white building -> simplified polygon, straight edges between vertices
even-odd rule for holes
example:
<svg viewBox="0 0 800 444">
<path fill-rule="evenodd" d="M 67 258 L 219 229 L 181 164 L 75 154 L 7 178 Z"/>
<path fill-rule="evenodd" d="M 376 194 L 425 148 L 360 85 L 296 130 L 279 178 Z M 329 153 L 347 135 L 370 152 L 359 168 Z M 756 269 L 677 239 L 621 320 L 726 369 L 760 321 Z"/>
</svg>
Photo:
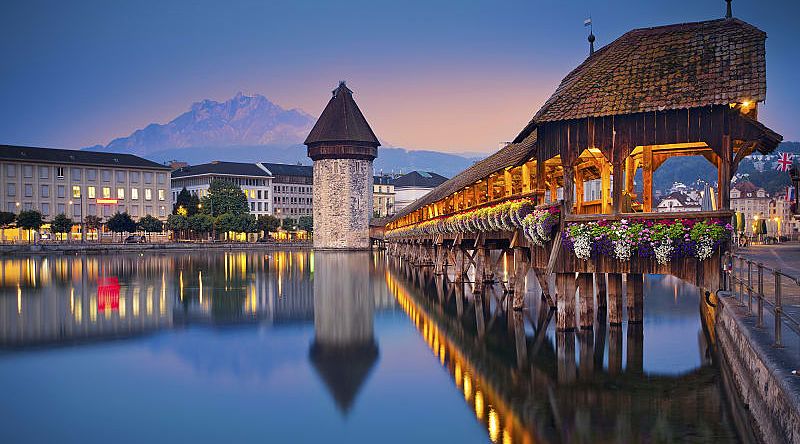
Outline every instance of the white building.
<svg viewBox="0 0 800 444">
<path fill-rule="evenodd" d="M 701 205 L 699 201 L 693 199 L 686 194 L 679 192 L 672 192 L 661 200 L 658 204 L 656 210 L 658 212 L 680 212 L 701 211 Z"/>
<path fill-rule="evenodd" d="M 246 163 L 214 161 L 210 163 L 183 167 L 172 172 L 171 188 L 174 202 L 178 194 L 184 187 L 191 193 L 201 198 L 207 195 L 211 182 L 216 179 L 229 181 L 239 186 L 246 195 L 251 214 L 258 216 L 262 215 L 273 214 L 272 195 L 272 173 L 259 163 Z"/>
<path fill-rule="evenodd" d="M 426 194 L 449 179 L 436 173 L 423 171 L 413 171 L 394 179 L 394 188 L 395 194 L 394 213 L 399 212 L 405 207 Z"/>
</svg>

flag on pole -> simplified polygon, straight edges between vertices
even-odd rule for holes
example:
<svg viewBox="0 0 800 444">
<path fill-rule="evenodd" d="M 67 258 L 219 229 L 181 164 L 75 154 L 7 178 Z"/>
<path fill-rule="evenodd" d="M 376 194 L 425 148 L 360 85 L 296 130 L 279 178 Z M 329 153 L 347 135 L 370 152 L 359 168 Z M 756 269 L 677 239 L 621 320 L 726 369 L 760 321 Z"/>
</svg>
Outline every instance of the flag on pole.
<svg viewBox="0 0 800 444">
<path fill-rule="evenodd" d="M 796 191 L 794 187 L 792 186 L 788 186 L 787 189 L 786 197 L 786 201 L 793 202 L 795 199 L 795 195 Z"/>
<path fill-rule="evenodd" d="M 792 165 L 793 161 L 793 154 L 791 153 L 784 152 L 780 154 L 778 161 L 776 169 L 779 171 L 785 171 L 783 172 L 789 171 Z"/>
<path fill-rule="evenodd" d="M 584 26 L 591 26 L 592 24 L 592 19 L 590 18 L 586 18 L 584 22 Z"/>
</svg>

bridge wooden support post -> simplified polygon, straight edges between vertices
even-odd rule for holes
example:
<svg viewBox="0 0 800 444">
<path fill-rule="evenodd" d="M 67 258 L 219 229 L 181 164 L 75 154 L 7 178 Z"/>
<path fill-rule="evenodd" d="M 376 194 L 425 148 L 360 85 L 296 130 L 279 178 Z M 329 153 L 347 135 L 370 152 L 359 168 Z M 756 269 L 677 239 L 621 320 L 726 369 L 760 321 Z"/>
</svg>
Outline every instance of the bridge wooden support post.
<svg viewBox="0 0 800 444">
<path fill-rule="evenodd" d="M 515 310 L 520 310 L 524 307 L 525 285 L 525 278 L 529 269 L 529 263 L 526 252 L 522 247 L 514 247 L 514 271 L 513 286 L 509 286 L 513 293 L 513 299 L 512 308 Z"/>
<path fill-rule="evenodd" d="M 594 322 L 594 306 L 593 275 L 590 273 L 579 273 L 577 283 L 578 281 L 578 288 L 580 304 L 579 311 L 580 309 L 579 324 L 581 329 L 592 329 Z"/>
<path fill-rule="evenodd" d="M 433 246 L 435 259 L 434 266 L 434 274 L 438 276 L 445 274 L 446 270 L 446 258 L 444 248 L 442 243 L 437 243 Z"/>
<path fill-rule="evenodd" d="M 575 310 L 575 305 L 576 283 L 575 273 L 556 273 L 557 291 L 558 291 L 557 300 L 556 327 L 558 331 L 571 331 L 575 329 L 575 319 L 576 315 Z"/>
<path fill-rule="evenodd" d="M 465 266 L 466 260 L 464 251 L 460 244 L 454 245 L 454 250 L 455 262 L 454 267 L 455 275 L 454 282 L 459 283 L 463 283 L 465 276 Z"/>
<path fill-rule="evenodd" d="M 557 378 L 559 384 L 575 382 L 577 370 L 576 368 L 575 347 L 575 333 L 572 331 L 556 332 L 557 364 Z"/>
<path fill-rule="evenodd" d="M 608 363 L 608 372 L 612 375 L 617 375 L 621 373 L 622 365 L 623 346 L 622 335 L 622 326 L 618 324 L 609 326 Z"/>
<path fill-rule="evenodd" d="M 607 296 L 606 273 L 595 273 L 594 275 L 596 294 L 596 301 L 598 320 L 601 316 L 605 320 L 607 308 Z"/>
<path fill-rule="evenodd" d="M 484 291 L 485 281 L 485 272 L 487 258 L 486 257 L 486 251 L 484 247 L 483 239 L 480 234 L 476 242 L 475 257 L 475 274 L 473 292 L 477 293 Z"/>
<path fill-rule="evenodd" d="M 555 306 L 555 302 L 552 296 L 550 291 L 549 284 L 545 270 L 538 268 L 534 268 L 534 274 L 541 289 L 542 293 L 542 297 L 544 297 L 550 306 L 553 307 Z"/>
<path fill-rule="evenodd" d="M 594 335 L 592 329 L 582 330 L 577 333 L 580 350 L 579 351 L 580 358 L 579 369 L 579 378 L 582 380 L 589 380 L 592 378 L 594 371 Z"/>
<path fill-rule="evenodd" d="M 627 303 L 628 323 L 641 323 L 643 320 L 643 274 L 627 274 Z"/>
<path fill-rule="evenodd" d="M 643 323 L 630 323 L 629 321 L 627 328 L 627 360 L 626 371 L 639 374 L 643 372 Z"/>
<path fill-rule="evenodd" d="M 622 274 L 616 273 L 608 273 L 608 289 L 607 293 L 608 301 L 608 320 L 610 325 L 615 326 L 622 325 L 623 319 L 623 306 L 622 283 Z"/>
</svg>

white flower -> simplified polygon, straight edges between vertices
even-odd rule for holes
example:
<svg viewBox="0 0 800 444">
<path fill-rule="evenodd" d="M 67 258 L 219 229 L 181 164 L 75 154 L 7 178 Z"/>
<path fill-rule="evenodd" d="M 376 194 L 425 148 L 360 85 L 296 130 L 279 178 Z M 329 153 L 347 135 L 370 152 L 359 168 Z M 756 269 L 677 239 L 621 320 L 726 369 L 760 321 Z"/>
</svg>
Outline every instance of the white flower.
<svg viewBox="0 0 800 444">
<path fill-rule="evenodd" d="M 591 238 L 587 235 L 581 235 L 576 237 L 574 243 L 574 255 L 580 259 L 587 260 L 591 257 Z"/>
<path fill-rule="evenodd" d="M 673 243 L 671 239 L 666 238 L 653 248 L 656 256 L 656 259 L 659 264 L 663 265 L 667 264 L 670 260 L 671 254 L 673 250 Z"/>
</svg>

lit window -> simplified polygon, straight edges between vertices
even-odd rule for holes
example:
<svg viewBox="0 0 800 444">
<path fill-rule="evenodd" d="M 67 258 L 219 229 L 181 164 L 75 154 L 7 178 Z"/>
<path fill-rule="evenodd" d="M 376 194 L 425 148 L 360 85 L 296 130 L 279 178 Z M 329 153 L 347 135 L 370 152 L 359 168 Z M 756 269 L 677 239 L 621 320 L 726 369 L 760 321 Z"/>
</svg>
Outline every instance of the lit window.
<svg viewBox="0 0 800 444">
<path fill-rule="evenodd" d="M 145 200 L 152 200 L 152 191 L 150 188 L 146 188 L 144 191 L 144 196 Z"/>
<path fill-rule="evenodd" d="M 161 189 L 159 189 L 158 192 L 158 200 L 160 201 L 164 201 L 165 199 L 165 190 Z"/>
<path fill-rule="evenodd" d="M 131 191 L 131 199 L 134 200 L 138 200 L 138 188 L 132 188 Z"/>
<path fill-rule="evenodd" d="M 88 189 L 88 198 L 93 199 L 96 197 L 96 188 L 93 186 L 89 186 Z"/>
<path fill-rule="evenodd" d="M 81 190 L 80 186 L 73 186 L 72 189 L 72 194 L 73 198 L 80 198 L 81 196 Z"/>
<path fill-rule="evenodd" d="M 112 198 L 111 197 L 111 188 L 109 187 L 103 187 L 102 190 L 102 197 L 106 199 Z"/>
<path fill-rule="evenodd" d="M 125 199 L 125 189 L 120 187 L 121 188 L 117 188 L 117 199 Z"/>
</svg>

